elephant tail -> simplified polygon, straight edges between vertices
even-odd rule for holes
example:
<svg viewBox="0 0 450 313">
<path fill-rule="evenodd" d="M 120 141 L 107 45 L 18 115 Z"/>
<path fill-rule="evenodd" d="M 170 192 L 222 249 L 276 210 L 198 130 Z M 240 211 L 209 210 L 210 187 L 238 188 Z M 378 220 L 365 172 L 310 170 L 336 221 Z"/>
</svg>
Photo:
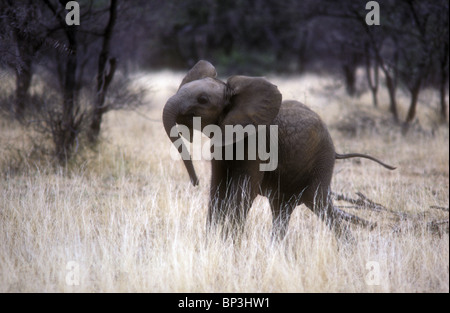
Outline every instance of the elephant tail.
<svg viewBox="0 0 450 313">
<path fill-rule="evenodd" d="M 390 170 L 394 170 L 397 168 L 386 164 L 379 160 L 371 156 L 363 154 L 357 153 L 341 154 L 335 153 L 335 158 L 338 159 L 345 159 L 357 157 L 369 159 L 378 163 L 384 167 Z"/>
</svg>

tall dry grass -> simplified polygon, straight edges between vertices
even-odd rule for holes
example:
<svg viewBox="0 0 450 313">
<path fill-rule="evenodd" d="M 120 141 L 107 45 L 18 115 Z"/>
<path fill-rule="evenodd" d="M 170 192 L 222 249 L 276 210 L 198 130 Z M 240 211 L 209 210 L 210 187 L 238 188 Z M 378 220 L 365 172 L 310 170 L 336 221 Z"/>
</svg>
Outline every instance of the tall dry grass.
<svg viewBox="0 0 450 313">
<path fill-rule="evenodd" d="M 420 125 L 405 136 L 386 119 L 387 95 L 380 93 L 380 110 L 371 109 L 370 94 L 365 93 L 358 99 L 347 99 L 342 88 L 335 80 L 311 75 L 304 77 L 268 77 L 278 85 L 284 97 L 302 101 L 317 111 L 329 126 L 339 152 L 362 152 L 374 155 L 399 168 L 392 173 L 370 161 L 358 160 L 337 161 L 332 186 L 335 192 L 352 195 L 357 191 L 395 211 L 407 213 L 409 218 L 399 219 L 393 214 L 343 208 L 379 224 L 374 231 L 351 227 L 358 244 L 351 249 L 339 248 L 332 233 L 303 206 L 298 207 L 292 216 L 286 240 L 274 245 L 270 241 L 271 217 L 267 201 L 258 197 L 251 210 L 244 234 L 237 245 L 214 236 L 206 238 L 205 227 L 208 194 L 209 164 L 205 161 L 196 161 L 195 166 L 201 180 L 199 187 L 192 187 L 181 161 L 172 161 L 169 152 L 170 144 L 159 121 L 162 107 L 169 96 L 175 91 L 183 75 L 169 72 L 161 72 L 136 76 L 136 83 L 151 88 L 147 101 L 152 104 L 146 109 L 108 113 L 103 128 L 103 141 L 95 153 L 87 150 L 65 168 L 55 167 L 45 160 L 35 158 L 32 152 L 33 139 L 14 123 L 2 120 L 0 124 L 0 292 L 7 292 L 347 292 L 449 292 L 449 233 L 434 234 L 427 229 L 427 222 L 437 219 L 448 219 L 448 213 L 429 207 L 433 205 L 448 207 L 449 191 L 449 164 L 448 127 L 435 127 L 432 106 L 437 104 L 429 92 L 422 94 L 419 116 Z M 354 114 L 373 124 L 373 128 L 354 127 L 358 122 L 347 119 Z M 379 280 L 376 285 L 371 284 L 373 269 L 370 262 L 378 262 Z"/>
</svg>

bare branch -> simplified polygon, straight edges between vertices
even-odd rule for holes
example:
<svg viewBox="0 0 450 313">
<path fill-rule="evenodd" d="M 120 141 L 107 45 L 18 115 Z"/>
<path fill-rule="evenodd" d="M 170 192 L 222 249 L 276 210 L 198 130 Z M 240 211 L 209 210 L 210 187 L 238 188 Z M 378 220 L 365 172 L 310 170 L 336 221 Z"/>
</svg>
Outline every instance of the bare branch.
<svg viewBox="0 0 450 313">
<path fill-rule="evenodd" d="M 431 206 L 430 207 L 430 208 L 435 209 L 443 210 L 444 211 L 449 212 L 449 207 L 433 206 L 435 205 Z"/>
<path fill-rule="evenodd" d="M 332 193 L 336 200 L 348 202 L 355 205 L 351 208 L 360 209 L 368 209 L 377 212 L 384 212 L 392 214 L 403 221 L 407 220 L 412 222 L 411 226 L 407 227 L 407 229 L 423 229 L 425 223 L 423 214 L 416 215 L 412 215 L 402 212 L 391 210 L 380 204 L 376 203 L 360 192 L 355 193 L 359 198 L 354 199 L 344 195 Z M 434 234 L 442 235 L 442 233 L 449 233 L 449 219 L 445 220 L 434 220 L 426 222 L 425 226 L 428 231 Z M 393 232 L 398 233 L 405 231 L 399 222 L 393 226 Z M 442 210 L 448 212 L 449 208 L 437 206 L 430 206 L 430 208 Z M 369 225 L 364 222 L 371 223 L 364 220 L 360 221 L 355 220 L 354 224 L 360 223 L 364 226 Z M 353 216 L 350 218 L 343 218 L 346 220 L 352 221 Z M 357 219 L 361 219 L 358 216 Z"/>
</svg>

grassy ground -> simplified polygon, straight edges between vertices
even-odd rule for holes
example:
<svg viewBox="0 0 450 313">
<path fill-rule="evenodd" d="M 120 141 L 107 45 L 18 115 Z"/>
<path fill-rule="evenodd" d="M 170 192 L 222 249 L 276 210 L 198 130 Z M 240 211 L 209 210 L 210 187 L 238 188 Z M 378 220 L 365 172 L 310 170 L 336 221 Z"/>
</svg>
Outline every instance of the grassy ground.
<svg viewBox="0 0 450 313">
<path fill-rule="evenodd" d="M 370 94 L 364 93 L 357 99 L 349 99 L 344 94 L 344 88 L 332 79 L 309 75 L 305 77 L 268 77 L 279 86 L 284 98 L 300 100 L 318 112 L 329 126 L 338 152 L 367 152 L 399 168 L 391 172 L 368 160 L 337 160 L 332 186 L 335 192 L 353 196 L 358 191 L 389 209 L 406 214 L 406 219 L 392 213 L 342 208 L 379 224 L 374 231 L 351 227 L 359 244 L 351 249 L 339 249 L 332 233 L 302 205 L 293 213 L 286 241 L 274 246 L 270 242 L 271 214 L 265 198 L 258 198 L 252 207 L 243 239 L 236 245 L 215 237 L 205 239 L 205 224 L 208 195 L 209 165 L 207 161 L 196 161 L 195 166 L 201 180 L 199 187 L 192 187 L 181 161 L 172 161 L 169 153 L 170 143 L 159 121 L 162 107 L 169 96 L 175 92 L 183 75 L 165 72 L 137 76 L 136 82 L 149 88 L 148 107 L 139 110 L 108 113 L 102 131 L 103 140 L 96 153 L 87 150 L 66 168 L 56 168 L 44 160 L 37 160 L 32 138 L 16 124 L 0 119 L 0 292 L 134 292 L 449 292 L 449 237 L 447 232 L 431 232 L 426 225 L 433 220 L 448 220 L 448 213 L 429 206 L 448 207 L 449 191 L 449 127 L 435 127 L 437 99 L 431 91 L 422 93 L 418 115 L 419 121 L 405 137 L 387 116 L 387 95 L 381 92 L 379 110 L 372 109 Z M 404 117 L 407 99 L 400 95 L 400 112 Z"/>
</svg>

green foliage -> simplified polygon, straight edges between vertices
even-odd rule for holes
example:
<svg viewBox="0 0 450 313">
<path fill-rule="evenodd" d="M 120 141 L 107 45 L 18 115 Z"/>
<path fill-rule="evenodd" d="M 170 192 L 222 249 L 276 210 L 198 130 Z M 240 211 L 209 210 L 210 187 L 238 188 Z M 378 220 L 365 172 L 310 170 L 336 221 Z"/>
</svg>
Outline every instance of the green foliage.
<svg viewBox="0 0 450 313">
<path fill-rule="evenodd" d="M 276 62 L 274 54 L 269 52 L 262 53 L 259 51 L 245 51 L 234 49 L 230 55 L 219 51 L 214 58 L 218 66 L 218 71 L 227 75 L 232 75 L 236 73 L 239 73 L 252 76 L 264 76 L 276 66 Z"/>
</svg>

